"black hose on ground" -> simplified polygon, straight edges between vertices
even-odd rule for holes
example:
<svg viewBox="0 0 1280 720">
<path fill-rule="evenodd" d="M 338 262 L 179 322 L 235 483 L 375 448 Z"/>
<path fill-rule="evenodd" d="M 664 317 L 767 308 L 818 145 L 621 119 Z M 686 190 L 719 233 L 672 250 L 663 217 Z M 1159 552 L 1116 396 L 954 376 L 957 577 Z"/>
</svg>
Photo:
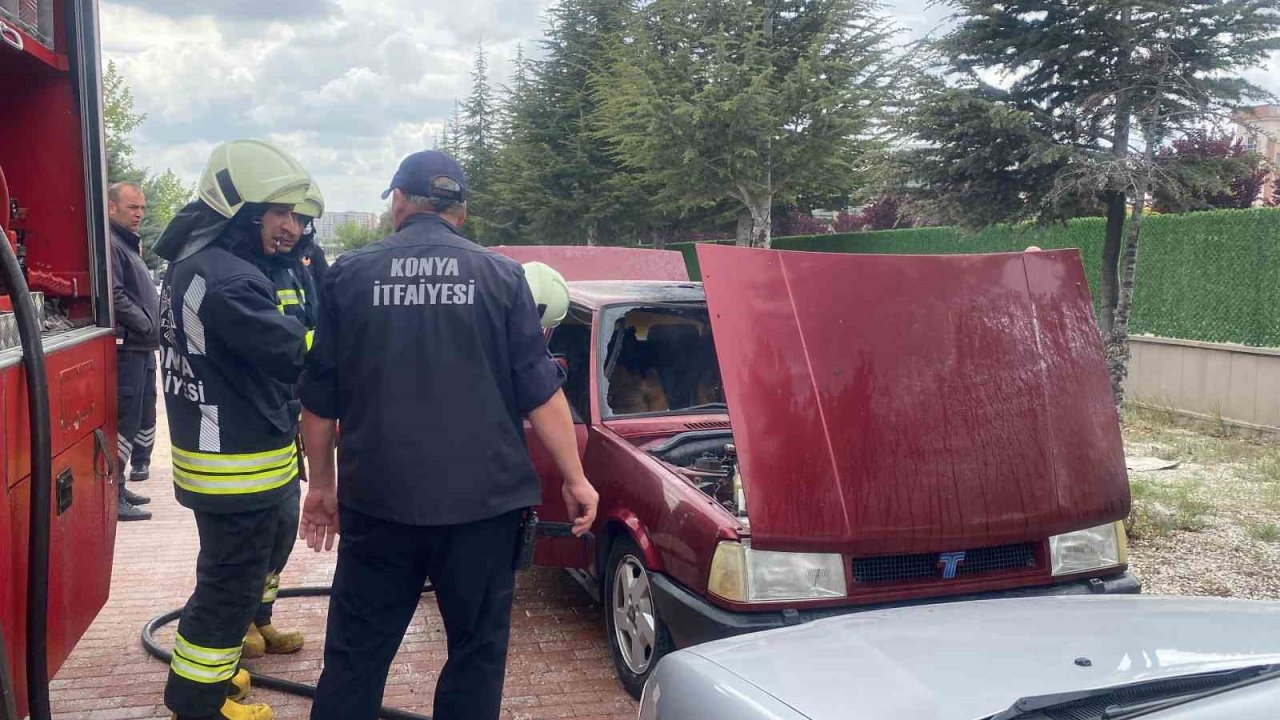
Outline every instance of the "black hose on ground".
<svg viewBox="0 0 1280 720">
<path fill-rule="evenodd" d="M 6 236 L 0 235 L 0 270 L 16 319 L 21 343 L 29 409 L 30 461 L 30 513 L 26 610 L 26 652 L 27 700 L 31 720 L 49 720 L 51 716 L 47 651 L 48 631 L 49 550 L 51 525 L 52 463 L 48 388 L 41 328 L 30 291 L 15 253 Z"/>
<path fill-rule="evenodd" d="M 149 654 L 168 664 L 172 658 L 171 653 L 161 647 L 155 638 L 155 633 L 159 628 L 180 618 L 183 608 L 178 608 L 153 618 L 144 625 L 141 635 L 142 644 Z M 266 688 L 304 697 L 314 698 L 316 689 L 314 685 L 297 682 L 274 676 L 249 671 L 254 686 Z M 320 597 L 330 595 L 331 590 L 330 586 L 308 586 L 310 587 L 282 588 L 278 593 L 277 598 L 306 597 Z M 395 708 L 382 707 L 379 712 L 379 717 L 389 720 L 432 720 L 429 716 Z M 428 585 L 423 594 L 433 591 Z"/>
</svg>

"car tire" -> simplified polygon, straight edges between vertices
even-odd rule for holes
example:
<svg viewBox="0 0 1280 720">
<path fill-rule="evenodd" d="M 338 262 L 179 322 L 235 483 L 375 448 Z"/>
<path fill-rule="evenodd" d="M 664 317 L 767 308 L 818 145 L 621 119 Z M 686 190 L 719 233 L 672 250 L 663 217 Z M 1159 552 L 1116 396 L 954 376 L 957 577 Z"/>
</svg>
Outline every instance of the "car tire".
<svg viewBox="0 0 1280 720">
<path fill-rule="evenodd" d="M 611 656 L 621 683 L 634 698 L 639 699 L 647 679 L 662 657 L 674 649 L 674 644 L 666 627 L 659 616 L 653 598 L 649 570 L 637 545 L 627 536 L 616 540 L 611 546 L 601 595 Z"/>
</svg>

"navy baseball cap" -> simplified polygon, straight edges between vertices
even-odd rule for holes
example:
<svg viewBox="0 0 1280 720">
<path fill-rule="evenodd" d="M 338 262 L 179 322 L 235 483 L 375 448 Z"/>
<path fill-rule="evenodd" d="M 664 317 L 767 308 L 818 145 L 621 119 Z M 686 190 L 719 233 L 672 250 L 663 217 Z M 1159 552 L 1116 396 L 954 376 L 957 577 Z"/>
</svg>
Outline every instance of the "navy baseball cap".
<svg viewBox="0 0 1280 720">
<path fill-rule="evenodd" d="M 466 198 L 466 178 L 464 170 L 458 162 L 448 154 L 438 151 L 430 150 L 415 153 L 408 156 L 402 161 L 393 178 L 390 185 L 381 195 L 382 199 L 386 200 L 395 189 L 400 189 L 404 193 L 421 197 L 439 198 L 463 203 Z"/>
</svg>

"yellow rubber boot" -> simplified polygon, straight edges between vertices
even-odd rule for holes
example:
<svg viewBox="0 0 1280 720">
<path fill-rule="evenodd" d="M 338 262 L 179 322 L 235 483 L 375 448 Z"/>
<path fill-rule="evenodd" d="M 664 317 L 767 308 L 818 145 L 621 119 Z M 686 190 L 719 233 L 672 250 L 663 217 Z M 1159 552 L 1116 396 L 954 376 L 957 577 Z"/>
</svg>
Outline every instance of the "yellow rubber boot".
<svg viewBox="0 0 1280 720">
<path fill-rule="evenodd" d="M 300 632 L 294 631 L 285 632 L 277 630 L 273 625 L 269 624 L 263 626 L 252 628 L 257 630 L 260 635 L 265 641 L 265 651 L 270 654 L 289 654 L 299 651 L 304 646 L 304 637 Z"/>
<path fill-rule="evenodd" d="M 244 705 L 228 699 L 221 708 L 217 717 L 223 720 L 274 720 L 274 713 L 267 704 L 258 704 Z M 171 716 L 171 720 L 182 720 L 174 712 Z"/>
<path fill-rule="evenodd" d="M 274 714 L 271 708 L 265 704 L 241 704 L 228 699 L 220 710 L 221 717 L 227 720 L 274 720 Z"/>
<path fill-rule="evenodd" d="M 248 671 L 242 668 L 238 671 L 229 682 L 227 686 L 227 696 L 230 700 L 239 701 L 248 696 L 251 690 L 251 679 Z"/>
<path fill-rule="evenodd" d="M 258 658 L 263 657 L 266 653 L 266 641 L 255 625 L 251 623 L 244 641 L 242 649 L 242 658 Z"/>
</svg>

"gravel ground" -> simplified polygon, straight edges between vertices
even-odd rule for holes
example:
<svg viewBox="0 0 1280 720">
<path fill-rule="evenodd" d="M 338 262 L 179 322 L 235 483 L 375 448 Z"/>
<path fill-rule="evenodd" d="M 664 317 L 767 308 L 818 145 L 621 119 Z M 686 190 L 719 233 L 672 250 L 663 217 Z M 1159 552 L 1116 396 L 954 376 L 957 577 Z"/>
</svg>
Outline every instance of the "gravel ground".
<svg viewBox="0 0 1280 720">
<path fill-rule="evenodd" d="M 1181 427 L 1166 413 L 1146 411 L 1126 412 L 1125 440 L 1134 495 L 1134 512 L 1130 519 L 1130 565 L 1150 594 L 1280 599 L 1280 445 L 1260 443 L 1200 428 Z"/>
</svg>

